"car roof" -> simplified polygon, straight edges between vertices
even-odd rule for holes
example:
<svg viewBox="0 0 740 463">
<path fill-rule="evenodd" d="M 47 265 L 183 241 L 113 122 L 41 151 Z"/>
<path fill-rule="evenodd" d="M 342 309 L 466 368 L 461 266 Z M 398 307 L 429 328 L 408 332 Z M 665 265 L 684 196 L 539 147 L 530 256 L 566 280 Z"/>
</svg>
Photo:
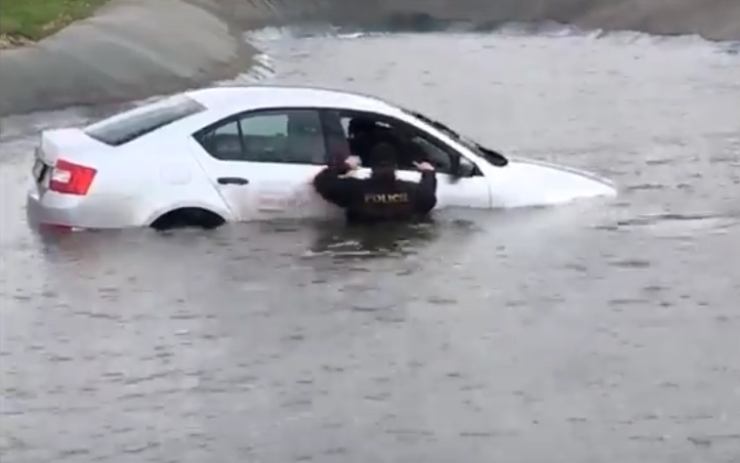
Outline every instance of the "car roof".
<svg viewBox="0 0 740 463">
<path fill-rule="evenodd" d="M 240 111 L 244 110 L 277 107 L 327 107 L 379 112 L 384 113 L 397 113 L 399 108 L 377 97 L 351 92 L 333 89 L 305 86 L 255 85 L 248 86 L 229 86 L 205 88 L 186 92 L 186 95 L 209 109 L 214 110 Z"/>
</svg>

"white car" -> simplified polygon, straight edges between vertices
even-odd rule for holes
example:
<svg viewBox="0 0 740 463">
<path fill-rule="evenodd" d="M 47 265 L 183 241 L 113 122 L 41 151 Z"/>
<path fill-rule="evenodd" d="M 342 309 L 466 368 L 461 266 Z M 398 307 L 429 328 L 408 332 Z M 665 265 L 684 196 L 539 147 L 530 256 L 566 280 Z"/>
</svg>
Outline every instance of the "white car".
<svg viewBox="0 0 740 463">
<path fill-rule="evenodd" d="M 392 132 L 438 169 L 438 208 L 466 207 L 487 209 L 559 204 L 586 197 L 613 196 L 617 193 L 610 181 L 591 174 L 531 160 L 508 160 L 499 154 L 461 136 L 445 126 L 422 115 L 369 96 L 318 88 L 267 86 L 207 88 L 183 93 L 144 105 L 81 128 L 56 129 L 43 132 L 32 171 L 33 183 L 28 194 L 28 212 L 37 223 L 84 229 L 117 228 L 149 226 L 157 228 L 185 225 L 212 227 L 223 223 L 281 218 L 328 218 L 342 212 L 316 194 L 311 183 L 314 177 L 332 158 L 353 155 L 353 121 L 365 121 Z M 398 177 L 417 181 L 420 174 L 409 162 L 400 161 Z M 367 176 L 370 170 L 365 165 L 352 175 Z"/>
</svg>

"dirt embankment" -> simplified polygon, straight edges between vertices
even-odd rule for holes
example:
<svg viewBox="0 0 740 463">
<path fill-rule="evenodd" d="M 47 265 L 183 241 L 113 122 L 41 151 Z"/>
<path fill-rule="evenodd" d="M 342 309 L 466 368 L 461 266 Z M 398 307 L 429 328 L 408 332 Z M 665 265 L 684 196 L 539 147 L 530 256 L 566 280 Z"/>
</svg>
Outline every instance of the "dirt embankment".
<svg viewBox="0 0 740 463">
<path fill-rule="evenodd" d="M 171 92 L 232 76 L 248 67 L 254 50 L 240 40 L 240 31 L 257 27 L 289 25 L 308 21 L 386 30 L 426 30 L 443 28 L 451 22 L 463 22 L 473 29 L 491 28 L 510 21 L 535 22 L 549 20 L 590 28 L 611 30 L 628 29 L 660 34 L 697 34 L 715 40 L 740 40 L 740 0 L 356 0 L 113 0 L 93 18 L 77 23 L 33 46 L 0 51 L 0 116 L 78 104 L 105 103 Z"/>
</svg>

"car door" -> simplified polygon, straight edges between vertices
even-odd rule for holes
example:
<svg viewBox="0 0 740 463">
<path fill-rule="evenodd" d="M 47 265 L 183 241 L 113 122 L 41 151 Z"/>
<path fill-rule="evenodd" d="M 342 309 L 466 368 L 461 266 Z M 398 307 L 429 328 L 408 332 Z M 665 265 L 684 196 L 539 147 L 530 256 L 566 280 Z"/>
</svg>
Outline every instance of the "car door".
<svg viewBox="0 0 740 463">
<path fill-rule="evenodd" d="M 231 117 L 201 130 L 194 137 L 194 146 L 201 164 L 215 187 L 238 221 L 258 220 L 282 218 L 321 218 L 333 213 L 332 208 L 313 190 L 312 179 L 326 165 L 327 154 L 319 111 L 299 108 L 295 109 L 274 109 L 254 111 Z"/>
<path fill-rule="evenodd" d="M 396 178 L 417 182 L 421 175 L 411 162 L 411 158 L 428 161 L 435 166 L 438 181 L 436 209 L 448 207 L 465 207 L 486 209 L 491 207 L 491 195 L 489 182 L 473 161 L 440 139 L 412 124 L 386 115 L 363 111 L 354 111 L 332 110 L 332 114 L 327 117 L 327 121 L 337 120 L 341 127 L 341 133 L 347 138 L 354 155 L 360 155 L 352 144 L 353 136 L 351 128 L 353 119 L 362 119 L 364 123 L 358 124 L 365 127 L 372 122 L 391 132 L 395 138 L 402 140 L 405 151 L 413 151 L 409 159 L 400 159 Z M 355 175 L 366 179 L 370 174 L 370 169 L 365 165 Z M 452 174 L 457 169 L 457 175 Z"/>
</svg>

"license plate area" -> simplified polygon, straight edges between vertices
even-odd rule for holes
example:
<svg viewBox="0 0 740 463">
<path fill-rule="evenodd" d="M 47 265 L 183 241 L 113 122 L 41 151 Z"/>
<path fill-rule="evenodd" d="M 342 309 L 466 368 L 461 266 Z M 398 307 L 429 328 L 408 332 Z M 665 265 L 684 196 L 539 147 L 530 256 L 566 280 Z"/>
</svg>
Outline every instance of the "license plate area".
<svg viewBox="0 0 740 463">
<path fill-rule="evenodd" d="M 43 194 L 48 187 L 48 180 L 52 167 L 48 165 L 39 158 L 37 158 L 34 163 L 32 171 L 33 180 L 37 186 L 40 194 Z"/>
<path fill-rule="evenodd" d="M 34 164 L 32 171 L 33 178 L 37 183 L 41 183 L 46 173 L 49 168 L 44 162 L 39 159 L 37 159 Z"/>
</svg>

